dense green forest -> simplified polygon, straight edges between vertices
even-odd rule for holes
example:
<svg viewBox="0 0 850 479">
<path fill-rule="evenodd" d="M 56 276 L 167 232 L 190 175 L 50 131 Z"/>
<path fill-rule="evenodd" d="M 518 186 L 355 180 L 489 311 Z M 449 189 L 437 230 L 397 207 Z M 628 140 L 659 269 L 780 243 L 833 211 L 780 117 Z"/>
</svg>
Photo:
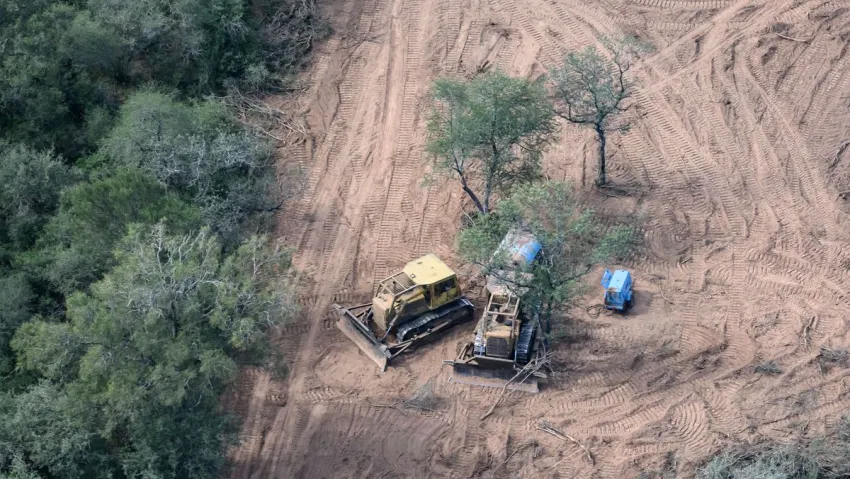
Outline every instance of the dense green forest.
<svg viewBox="0 0 850 479">
<path fill-rule="evenodd" d="M 217 476 L 226 461 L 224 452 L 234 437 L 235 423 L 221 408 L 219 398 L 242 364 L 268 364 L 271 351 L 266 332 L 293 315 L 289 251 L 273 246 L 265 235 L 290 183 L 276 175 L 272 146 L 216 98 L 237 94 L 240 98 L 286 89 L 314 43 L 326 33 L 313 0 L 0 0 L 0 478 L 91 477 L 197 478 Z"/>
</svg>

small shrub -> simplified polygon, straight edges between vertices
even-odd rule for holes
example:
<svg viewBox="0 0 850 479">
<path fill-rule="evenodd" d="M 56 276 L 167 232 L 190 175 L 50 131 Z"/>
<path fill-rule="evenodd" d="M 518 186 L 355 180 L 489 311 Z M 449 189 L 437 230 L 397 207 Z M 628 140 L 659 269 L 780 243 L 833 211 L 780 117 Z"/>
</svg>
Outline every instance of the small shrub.
<svg viewBox="0 0 850 479">
<path fill-rule="evenodd" d="M 771 360 L 760 364 L 755 367 L 755 372 L 758 373 L 775 376 L 781 374 L 782 370 L 776 362 Z"/>
<path fill-rule="evenodd" d="M 433 385 L 432 381 L 428 381 L 417 389 L 417 391 L 405 402 L 405 406 L 423 410 L 432 411 L 440 407 L 443 399 L 433 394 Z"/>
<path fill-rule="evenodd" d="M 840 367 L 845 368 L 850 367 L 850 352 L 846 349 L 836 349 L 822 348 L 817 359 L 822 372 L 826 373 L 834 367 Z"/>
<path fill-rule="evenodd" d="M 697 479 L 838 479 L 850 477 L 850 421 L 844 417 L 831 437 L 822 437 L 814 439 L 800 439 L 797 443 L 785 444 L 743 444 L 732 447 L 712 457 L 696 471 Z"/>
</svg>

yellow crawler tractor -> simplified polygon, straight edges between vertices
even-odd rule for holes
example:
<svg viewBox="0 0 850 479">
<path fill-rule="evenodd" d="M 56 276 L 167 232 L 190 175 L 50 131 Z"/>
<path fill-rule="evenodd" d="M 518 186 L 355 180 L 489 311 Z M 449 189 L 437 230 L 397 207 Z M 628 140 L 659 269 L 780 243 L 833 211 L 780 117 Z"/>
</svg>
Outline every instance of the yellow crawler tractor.
<svg viewBox="0 0 850 479">
<path fill-rule="evenodd" d="M 472 319 L 474 310 L 472 303 L 464 297 L 455 273 L 434 254 L 429 254 L 410 262 L 398 273 L 382 281 L 371 303 L 348 307 L 332 304 L 339 315 L 336 326 L 384 371 L 391 360 L 400 354 L 416 346 L 432 341 L 452 327 Z"/>
<path fill-rule="evenodd" d="M 510 259 L 507 269 L 488 275 L 486 287 L 488 303 L 476 326 L 473 341 L 464 345 L 456 359 L 442 361 L 453 367 L 452 381 L 467 384 L 489 387 L 503 387 L 535 393 L 539 391 L 539 384 L 547 379 L 545 374 L 538 371 L 525 373 L 522 368 L 540 356 L 540 339 L 537 334 L 538 322 L 533 312 L 521 311 L 519 294 L 525 293 L 516 284 L 526 282 L 531 275 L 516 270 L 521 266 L 532 262 L 542 247 L 532 235 L 513 230 L 505 238 L 498 249 L 508 254 Z M 523 281 L 520 276 L 526 277 Z"/>
</svg>

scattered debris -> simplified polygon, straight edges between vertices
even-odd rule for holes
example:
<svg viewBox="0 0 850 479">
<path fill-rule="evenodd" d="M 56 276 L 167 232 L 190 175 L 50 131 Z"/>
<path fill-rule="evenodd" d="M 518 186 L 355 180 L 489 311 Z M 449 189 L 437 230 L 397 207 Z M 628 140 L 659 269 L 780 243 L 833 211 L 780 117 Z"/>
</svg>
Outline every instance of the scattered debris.
<svg viewBox="0 0 850 479">
<path fill-rule="evenodd" d="M 595 466 L 595 459 L 593 455 L 587 447 L 571 436 L 564 433 L 554 428 L 546 421 L 543 421 L 539 424 L 537 429 L 546 432 L 563 440 L 571 442 L 581 448 L 585 453 L 587 458 L 591 465 Z"/>
</svg>

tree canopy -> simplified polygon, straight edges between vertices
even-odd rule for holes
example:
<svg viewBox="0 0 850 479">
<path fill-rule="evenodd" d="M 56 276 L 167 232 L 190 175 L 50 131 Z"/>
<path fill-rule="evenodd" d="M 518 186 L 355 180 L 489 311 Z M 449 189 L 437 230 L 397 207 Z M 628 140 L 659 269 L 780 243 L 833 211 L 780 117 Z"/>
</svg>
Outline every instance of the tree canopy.
<svg viewBox="0 0 850 479">
<path fill-rule="evenodd" d="M 632 94 L 635 83 L 627 76 L 637 57 L 652 50 L 651 45 L 628 35 L 614 38 L 604 37 L 600 39 L 610 54 L 610 59 L 591 45 L 580 52 L 570 52 L 566 55 L 562 66 L 551 71 L 554 87 L 554 101 L 558 116 L 570 122 L 594 129 L 599 143 L 598 170 L 597 185 L 603 185 L 607 182 L 605 150 L 608 132 L 627 128 L 627 124 L 617 122 L 618 114 L 626 110 L 625 102 Z"/>
<path fill-rule="evenodd" d="M 10 254 L 16 251 L 23 251 L 32 246 L 35 239 L 58 206 L 61 190 L 74 182 L 74 174 L 57 156 L 47 152 L 38 152 L 19 145 L 13 146 L 0 144 L 0 249 L 0 261 L 8 262 Z"/>
<path fill-rule="evenodd" d="M 280 205 L 281 192 L 275 176 L 273 151 L 268 142 L 247 130 L 232 119 L 232 113 L 219 103 L 210 101 L 191 105 L 182 104 L 161 93 L 149 91 L 139 91 L 122 106 L 116 127 L 105 140 L 102 152 L 116 164 L 139 169 L 157 180 L 163 187 L 176 192 L 187 201 L 198 207 L 205 223 L 230 245 L 242 240 L 246 231 L 258 231 Z"/>
<path fill-rule="evenodd" d="M 38 248 L 26 256 L 26 263 L 47 280 L 57 291 L 67 295 L 86 288 L 114 265 L 113 247 L 125 235 L 130 224 L 154 224 L 161 221 L 168 226 L 170 231 L 185 232 L 198 229 L 202 226 L 201 213 L 198 207 L 183 200 L 176 192 L 170 191 L 152 177 L 137 169 L 121 168 L 112 175 L 86 182 L 82 182 L 64 191 L 58 213 L 50 219 Z"/>
<path fill-rule="evenodd" d="M 542 152 L 552 139 L 555 129 L 554 116 L 542 82 L 510 77 L 499 71 L 478 76 L 468 82 L 450 79 L 437 80 L 433 85 L 432 94 L 437 104 L 432 113 L 428 125 L 429 136 L 428 151 L 436 157 L 438 169 L 458 178 L 464 191 L 482 214 L 490 212 L 493 193 L 508 191 L 514 184 L 539 176 Z"/>
<path fill-rule="evenodd" d="M 256 92 L 284 88 L 295 68 L 300 66 L 315 42 L 326 34 L 328 28 L 319 16 L 314 0 L 249 1 L 245 0 L 147 0 L 29 1 L 1 0 L 0 6 L 0 90 L 0 130 L 7 139 L 41 150 L 53 148 L 66 157 L 75 158 L 93 151 L 102 137 L 107 133 L 123 97 L 134 88 L 152 82 L 194 96 L 234 89 Z"/>
<path fill-rule="evenodd" d="M 290 264 L 288 251 L 269 248 L 265 237 L 252 237 L 228 257 L 207 228 L 194 235 L 169 235 L 162 223 L 151 227 L 133 227 L 116 249 L 116 266 L 90 289 L 90 293 L 76 292 L 67 299 L 66 323 L 42 318 L 22 324 L 12 342 L 20 367 L 33 370 L 48 381 L 15 398 L 0 423 L 31 426 L 0 429 L 0 451 L 24 454 L 32 464 L 59 476 L 79 476 L 88 467 L 109 470 L 133 477 L 211 477 L 222 463 L 225 444 L 220 439 L 230 424 L 219 408 L 219 396 L 236 375 L 238 363 L 254 360 L 268 347 L 266 331 L 289 320 L 295 308 L 285 280 Z M 52 388 L 50 402 L 36 401 L 31 397 Z M 24 413 L 25 408 L 42 408 L 35 414 Z M 64 428 L 57 432 L 44 428 Z"/>
</svg>

